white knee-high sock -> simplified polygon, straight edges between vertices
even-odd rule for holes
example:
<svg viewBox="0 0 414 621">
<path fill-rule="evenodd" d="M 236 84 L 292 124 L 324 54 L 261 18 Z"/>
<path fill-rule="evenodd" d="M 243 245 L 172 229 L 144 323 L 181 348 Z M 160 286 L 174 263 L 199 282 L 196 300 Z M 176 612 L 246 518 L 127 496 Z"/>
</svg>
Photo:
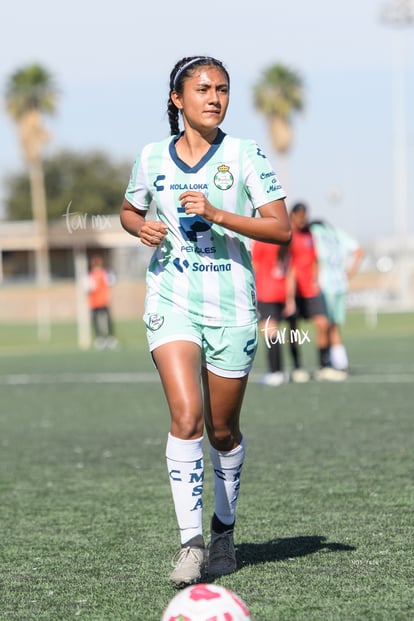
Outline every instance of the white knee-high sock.
<svg viewBox="0 0 414 621">
<path fill-rule="evenodd" d="M 202 535 L 202 498 L 204 474 L 202 443 L 203 438 L 192 440 L 182 440 L 169 434 L 166 449 L 166 457 L 170 483 L 177 520 L 180 531 L 181 545 L 198 535 Z"/>
<path fill-rule="evenodd" d="M 240 479 L 245 453 L 245 444 L 243 438 L 241 444 L 231 451 L 225 452 L 218 451 L 210 445 L 210 455 L 214 473 L 214 482 L 215 514 L 224 525 L 231 525 L 235 522 L 236 507 L 239 494 L 240 484 Z"/>
</svg>

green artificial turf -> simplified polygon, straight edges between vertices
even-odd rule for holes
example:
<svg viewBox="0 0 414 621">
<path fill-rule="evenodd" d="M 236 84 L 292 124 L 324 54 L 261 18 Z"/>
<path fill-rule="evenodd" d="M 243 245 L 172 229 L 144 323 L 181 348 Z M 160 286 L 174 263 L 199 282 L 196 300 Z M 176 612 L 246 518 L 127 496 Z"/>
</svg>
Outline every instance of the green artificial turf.
<svg viewBox="0 0 414 621">
<path fill-rule="evenodd" d="M 34 326 L 24 328 L 26 340 L 17 326 L 0 326 L 3 344 L 0 357 L 0 621 L 17 620 L 158 621 L 175 592 L 169 585 L 170 562 L 179 544 L 164 457 L 168 418 L 165 400 L 148 354 L 141 329 L 132 323 L 121 326 L 121 349 L 116 352 L 79 352 L 73 342 L 74 326 L 55 326 L 53 341 L 47 345 L 36 342 Z M 218 581 L 243 597 L 255 621 L 406 620 L 414 618 L 412 545 L 413 537 L 413 479 L 414 323 L 410 315 L 380 316 L 376 328 L 369 327 L 362 315 L 350 314 L 345 333 L 351 364 L 350 379 L 340 384 L 316 383 L 266 388 L 256 381 L 264 369 L 265 349 L 260 348 L 243 406 L 242 423 L 247 449 L 239 502 L 236 538 L 239 571 Z M 212 480 L 207 449 L 205 453 L 205 535 L 212 510 Z M 304 347 L 304 359 L 310 368 L 317 358 L 312 344 Z"/>
</svg>

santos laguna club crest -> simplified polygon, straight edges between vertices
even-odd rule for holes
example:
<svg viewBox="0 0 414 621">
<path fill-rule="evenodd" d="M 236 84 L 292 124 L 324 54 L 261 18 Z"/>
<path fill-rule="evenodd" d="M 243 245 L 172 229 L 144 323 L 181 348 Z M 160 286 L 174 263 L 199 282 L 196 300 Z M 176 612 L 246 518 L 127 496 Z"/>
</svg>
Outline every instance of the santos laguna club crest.
<svg viewBox="0 0 414 621">
<path fill-rule="evenodd" d="M 234 179 L 229 167 L 223 163 L 222 165 L 218 166 L 218 170 L 214 177 L 214 183 L 216 187 L 222 190 L 227 190 L 231 188 L 234 182 Z"/>
<path fill-rule="evenodd" d="M 147 319 L 147 325 L 150 330 L 155 331 L 161 328 L 164 323 L 164 316 L 162 315 L 154 314 L 150 314 Z"/>
</svg>

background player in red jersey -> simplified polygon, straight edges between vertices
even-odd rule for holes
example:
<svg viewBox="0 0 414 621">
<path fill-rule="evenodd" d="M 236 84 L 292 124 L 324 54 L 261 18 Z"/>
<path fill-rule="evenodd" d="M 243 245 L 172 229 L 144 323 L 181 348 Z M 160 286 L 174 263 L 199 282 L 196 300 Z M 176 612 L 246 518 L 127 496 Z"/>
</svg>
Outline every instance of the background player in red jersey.
<svg viewBox="0 0 414 621">
<path fill-rule="evenodd" d="M 286 317 L 285 308 L 287 297 L 287 281 L 286 277 L 288 261 L 288 257 L 284 249 L 277 245 L 255 241 L 252 246 L 252 259 L 255 273 L 259 326 L 265 341 L 268 371 L 262 379 L 262 383 L 271 386 L 277 386 L 287 382 L 289 378 L 289 374 L 283 370 L 283 362 L 282 345 L 287 340 L 279 332 L 280 323 L 284 320 L 288 321 L 290 329 L 296 329 L 296 319 L 292 317 Z M 293 382 L 307 382 L 310 378 L 309 372 L 301 368 L 299 347 L 297 343 L 288 338 L 293 365 L 291 376 Z"/>
<path fill-rule="evenodd" d="M 307 206 L 303 203 L 295 203 L 290 212 L 290 220 L 292 231 L 292 239 L 288 251 L 290 261 L 288 277 L 293 284 L 288 299 L 289 312 L 295 308 L 298 317 L 313 322 L 316 334 L 316 344 L 319 356 L 319 368 L 314 375 L 315 379 L 320 380 L 341 381 L 346 379 L 347 373 L 333 368 L 330 361 L 329 322 L 325 309 L 318 278 L 318 259 L 313 238 L 308 223 Z"/>
</svg>

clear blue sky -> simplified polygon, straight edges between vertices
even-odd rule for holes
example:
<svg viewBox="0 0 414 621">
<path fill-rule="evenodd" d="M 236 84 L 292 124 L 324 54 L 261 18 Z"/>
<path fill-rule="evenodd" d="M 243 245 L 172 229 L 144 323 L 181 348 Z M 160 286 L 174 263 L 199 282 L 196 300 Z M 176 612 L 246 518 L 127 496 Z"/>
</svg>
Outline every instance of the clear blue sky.
<svg viewBox="0 0 414 621">
<path fill-rule="evenodd" d="M 60 3 L 44 0 L 31 3 L 16 0 L 2 4 L 0 11 L 0 85 L 3 92 L 7 78 L 17 69 L 34 62 L 41 63 L 53 74 L 60 90 L 57 116 L 46 123 L 53 135 L 46 153 L 51 154 L 63 148 L 87 150 L 103 149 L 118 160 L 133 162 L 136 153 L 145 143 L 168 135 L 168 123 L 165 115 L 169 72 L 176 61 L 185 55 L 204 54 L 216 56 L 225 63 L 231 75 L 231 104 L 223 129 L 230 134 L 256 139 L 272 160 L 289 192 L 288 205 L 298 200 L 307 201 L 313 217 L 324 217 L 366 241 L 393 234 L 395 229 L 393 156 L 392 71 L 393 45 L 398 35 L 395 30 L 380 23 L 380 13 L 384 3 L 379 0 L 350 0 L 346 2 L 289 0 L 260 0 L 248 4 L 233 0 L 198 3 L 182 0 L 143 3 L 136 0 L 118 0 L 110 5 L 95 0 Z M 265 120 L 253 109 L 252 88 L 264 69 L 279 61 L 298 71 L 304 79 L 306 110 L 294 118 L 295 137 L 287 167 L 270 148 Z M 405 58 L 407 153 L 410 171 L 414 168 L 414 25 L 400 32 Z M 3 108 L 0 112 L 0 204 L 4 193 L 3 176 L 24 169 L 15 128 Z M 410 207 L 409 230 L 414 234 L 413 183 L 411 179 L 409 190 Z"/>
</svg>

